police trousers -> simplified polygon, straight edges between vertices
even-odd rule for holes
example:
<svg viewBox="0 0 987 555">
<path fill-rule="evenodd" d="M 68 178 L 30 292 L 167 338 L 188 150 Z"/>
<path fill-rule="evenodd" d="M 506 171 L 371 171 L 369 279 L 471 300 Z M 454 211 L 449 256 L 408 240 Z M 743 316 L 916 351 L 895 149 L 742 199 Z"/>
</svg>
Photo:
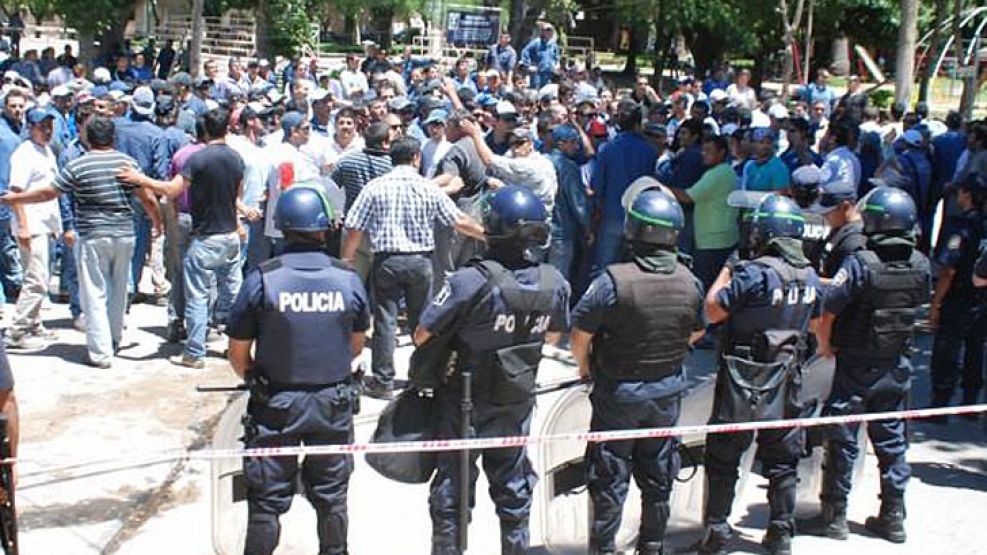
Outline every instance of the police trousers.
<svg viewBox="0 0 987 555">
<path fill-rule="evenodd" d="M 804 430 L 796 428 L 707 435 L 705 460 L 707 497 L 704 524 L 720 535 L 728 535 L 730 530 L 727 520 L 732 509 L 741 458 L 756 437 L 758 445 L 755 456 L 761 465 L 761 474 L 768 479 L 769 528 L 781 533 L 794 534 L 794 514 L 796 495 L 798 461 L 804 448 Z M 723 391 L 727 377 L 721 368 L 717 380 L 713 414 L 718 414 L 719 403 L 726 401 Z M 710 424 L 725 423 L 713 417 Z M 796 416 L 792 413 L 785 416 Z"/>
<path fill-rule="evenodd" d="M 295 491 L 296 479 L 300 470 L 308 499 L 316 511 L 319 542 L 319 555 L 347 555 L 347 494 L 349 478 L 353 468 L 352 456 L 347 455 L 306 456 L 300 469 L 297 457 L 248 457 L 244 459 L 244 472 L 247 486 L 248 516 L 245 555 L 269 555 L 276 549 L 280 534 L 279 516 L 289 510 Z M 341 383 L 316 391 L 283 391 L 273 394 L 265 403 L 252 398 L 244 417 L 246 448 L 286 447 L 302 445 L 350 444 L 353 440 L 352 403 L 349 384 Z"/>
<path fill-rule="evenodd" d="M 825 415 L 842 415 L 905 410 L 911 382 L 912 367 L 907 358 L 873 359 L 838 353 L 832 390 L 825 406 Z M 823 484 L 820 497 L 825 503 L 844 504 L 851 490 L 854 464 L 859 455 L 858 434 L 860 423 L 834 425 L 826 429 L 825 460 L 823 468 Z M 906 460 L 907 440 L 904 420 L 897 419 L 868 422 L 866 430 L 877 457 L 880 471 L 882 495 L 903 496 L 910 474 L 910 468 Z"/>
<path fill-rule="evenodd" d="M 475 463 L 482 454 L 482 465 L 489 484 L 489 494 L 496 507 L 496 512 L 500 519 L 502 555 L 518 555 L 526 553 L 530 542 L 528 523 L 537 478 L 524 447 L 473 451 L 469 453 L 470 479 L 466 493 L 461 482 L 461 452 L 441 452 L 437 454 L 435 475 L 430 486 L 429 505 L 433 528 L 432 539 L 432 555 L 449 555 L 458 554 L 459 527 L 469 525 L 460 521 L 460 500 L 462 495 L 469 494 L 469 508 L 475 506 L 475 484 L 479 474 Z M 494 405 L 481 401 L 474 402 L 472 418 L 473 437 L 489 437 L 529 435 L 533 403 Z M 437 435 L 439 439 L 461 438 L 461 395 L 456 387 L 437 390 L 438 421 Z"/>
<path fill-rule="evenodd" d="M 952 300 L 944 301 L 941 311 L 940 323 L 934 337 L 932 358 L 930 364 L 932 384 L 932 404 L 936 406 L 944 406 L 948 404 L 962 375 L 962 387 L 964 391 L 964 402 L 976 402 L 984 383 L 984 342 L 987 338 L 987 306 L 976 306 L 972 299 L 968 302 Z"/>
<path fill-rule="evenodd" d="M 638 543 L 662 542 L 670 513 L 669 501 L 674 481 L 679 469 L 678 441 L 674 438 L 588 443 L 585 456 L 588 490 L 593 506 L 590 537 L 590 552 L 615 550 L 614 541 L 620 526 L 623 505 L 629 491 L 629 481 L 632 474 L 641 492 L 641 521 Z M 617 400 L 611 394 L 595 390 L 591 395 L 592 408 L 591 431 L 623 430 L 627 429 L 669 427 L 676 425 L 680 411 L 681 399 L 679 395 L 630 402 Z"/>
</svg>

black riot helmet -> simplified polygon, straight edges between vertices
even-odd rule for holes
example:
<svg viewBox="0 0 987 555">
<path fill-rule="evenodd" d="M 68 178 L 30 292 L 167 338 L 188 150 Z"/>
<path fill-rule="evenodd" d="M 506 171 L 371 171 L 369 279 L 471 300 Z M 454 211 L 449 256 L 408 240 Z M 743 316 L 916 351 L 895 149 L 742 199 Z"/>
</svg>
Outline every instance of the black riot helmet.
<svg viewBox="0 0 987 555">
<path fill-rule="evenodd" d="M 803 236 L 805 219 L 798 205 L 792 199 L 773 192 L 764 198 L 750 216 L 750 243 L 754 252 L 761 252 L 773 238 L 790 238 L 799 239 Z"/>
<path fill-rule="evenodd" d="M 900 189 L 886 186 L 878 186 L 869 192 L 864 198 L 860 200 L 857 207 L 862 217 L 864 225 L 864 233 L 868 235 L 879 233 L 904 234 L 913 232 L 917 222 L 917 211 L 914 201 L 908 193 Z"/>
<path fill-rule="evenodd" d="M 547 242 L 549 230 L 547 210 L 543 202 L 528 188 L 517 186 L 507 186 L 493 192 L 486 197 L 483 212 L 483 222 L 486 229 L 487 238 L 490 243 L 511 243 L 523 248 L 543 245 Z"/>
<path fill-rule="evenodd" d="M 659 188 L 650 188 L 642 191 L 635 197 L 628 210 L 625 218 L 624 231 L 625 238 L 632 243 L 641 243 L 649 245 L 674 248 L 677 244 L 679 232 L 683 229 L 685 220 L 682 209 L 675 198 Z"/>
</svg>

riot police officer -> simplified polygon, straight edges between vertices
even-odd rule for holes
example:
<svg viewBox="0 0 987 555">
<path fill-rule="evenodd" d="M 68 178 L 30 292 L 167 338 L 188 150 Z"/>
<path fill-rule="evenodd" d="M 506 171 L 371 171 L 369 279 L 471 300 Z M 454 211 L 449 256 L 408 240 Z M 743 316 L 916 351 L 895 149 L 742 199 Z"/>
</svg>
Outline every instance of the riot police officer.
<svg viewBox="0 0 987 555">
<path fill-rule="evenodd" d="M 801 360 L 806 331 L 819 306 L 820 281 L 804 255 L 800 238 L 804 230 L 804 218 L 794 201 L 773 193 L 763 199 L 751 216 L 750 252 L 753 258 L 724 268 L 706 296 L 706 315 L 709 323 L 724 323 L 719 336 L 718 371 L 712 423 L 770 420 L 798 416 L 801 412 L 798 402 Z M 797 463 L 804 444 L 802 429 L 780 429 L 757 432 L 758 451 L 762 472 L 769 482 L 767 496 L 770 508 L 770 521 L 762 543 L 770 554 L 790 554 L 793 533 Z M 708 435 L 705 458 L 707 493 L 704 518 L 706 532 L 698 547 L 700 554 L 725 554 L 732 532 L 727 522 L 733 501 L 741 456 L 754 439 L 754 432 Z"/>
<path fill-rule="evenodd" d="M 462 401 L 469 388 L 472 400 L 472 434 L 479 437 L 528 435 L 533 407 L 535 378 L 545 337 L 567 330 L 569 286 L 554 267 L 529 261 L 528 249 L 546 244 L 549 233 L 545 206 L 527 187 L 507 186 L 492 193 L 485 199 L 484 218 L 488 248 L 485 258 L 451 274 L 424 312 L 413 338 L 417 346 L 451 335 L 456 355 L 455 371 L 434 391 L 438 414 L 437 435 L 441 438 L 462 437 Z M 524 447 L 483 451 L 483 466 L 500 521 L 502 554 L 526 554 L 530 539 L 528 523 L 536 477 Z M 469 453 L 469 488 L 462 488 L 462 453 L 438 453 L 429 501 L 433 526 L 432 555 L 458 554 L 464 525 L 459 505 L 463 495 L 468 495 L 472 506 L 478 452 Z"/>
<path fill-rule="evenodd" d="M 912 376 L 909 352 L 918 307 L 928 301 L 931 275 L 928 260 L 917 250 L 914 232 L 917 221 L 916 208 L 910 196 L 900 189 L 878 186 L 859 202 L 868 247 L 848 255 L 827 290 L 824 305 L 825 309 L 817 329 L 820 356 L 837 358 L 834 381 L 825 410 L 829 415 L 905 410 Z M 896 419 L 868 422 L 867 431 L 877 456 L 881 475 L 881 507 L 879 516 L 866 520 L 866 528 L 893 542 L 904 542 L 904 494 L 910 471 L 905 455 L 907 446 L 904 420 Z M 849 532 L 846 519 L 847 499 L 851 488 L 852 472 L 859 450 L 857 441 L 859 424 L 838 424 L 828 429 L 821 496 L 823 533 L 831 538 L 845 540 Z"/>
<path fill-rule="evenodd" d="M 808 211 L 822 215 L 830 229 L 823 248 L 821 263 L 818 267 L 820 276 L 826 279 L 833 279 L 847 256 L 866 247 L 866 239 L 863 234 L 863 223 L 856 207 L 857 195 L 857 188 L 850 180 L 836 179 L 825 183 L 821 186 L 818 199 Z"/>
<path fill-rule="evenodd" d="M 819 267 L 827 240 L 827 225 L 823 216 L 808 210 L 818 201 L 820 194 L 820 184 L 824 176 L 817 166 L 809 164 L 799 167 L 792 172 L 790 189 L 792 198 L 803 211 L 803 215 L 805 219 L 804 232 L 802 239 L 804 252 L 814 269 Z"/>
<path fill-rule="evenodd" d="M 251 448 L 352 443 L 353 437 L 352 417 L 358 396 L 350 369 L 352 358 L 362 351 L 369 315 L 367 295 L 358 274 L 347 265 L 323 253 L 333 216 L 327 199 L 319 190 L 295 185 L 280 196 L 275 214 L 277 228 L 283 232 L 287 245 L 283 255 L 264 262 L 246 276 L 229 321 L 229 358 L 236 373 L 249 381 L 250 397 L 245 418 L 245 446 Z M 244 459 L 249 514 L 245 548 L 246 555 L 271 554 L 277 546 L 280 530 L 279 515 L 289 510 L 299 470 L 316 513 L 321 555 L 347 554 L 347 487 L 353 464 L 351 455 L 306 456 L 300 470 L 297 457 L 254 457 Z M 251 357 L 251 347 L 256 343 L 256 353 Z"/>
<path fill-rule="evenodd" d="M 982 324 L 973 281 L 973 272 L 984 233 L 982 229 L 983 206 L 987 196 L 987 176 L 968 174 L 955 185 L 957 206 L 962 212 L 955 221 L 944 247 L 940 248 L 937 259 L 940 266 L 930 310 L 930 325 L 936 329 L 931 362 L 932 392 L 931 406 L 940 407 L 949 405 L 957 384 L 962 352 L 962 372 L 963 404 L 974 404 L 978 401 L 983 384 L 983 345 L 987 332 L 987 326 Z M 936 420 L 943 423 L 946 417 L 940 417 Z"/>
<path fill-rule="evenodd" d="M 702 286 L 689 269 L 677 259 L 678 236 L 684 225 L 683 211 L 673 196 L 659 189 L 646 189 L 635 198 L 626 215 L 624 234 L 634 260 L 610 266 L 596 279 L 574 309 L 571 349 L 579 365 L 581 378 L 593 378 L 591 431 L 597 431 L 676 426 L 685 380 L 682 364 L 691 343 L 703 337 Z M 669 515 L 669 499 L 680 462 L 675 438 L 588 444 L 586 454 L 587 485 L 593 505 L 589 552 L 593 554 L 612 554 L 631 475 L 635 478 L 642 495 L 641 520 L 637 551 L 640 555 L 663 555 L 663 539 Z"/>
</svg>

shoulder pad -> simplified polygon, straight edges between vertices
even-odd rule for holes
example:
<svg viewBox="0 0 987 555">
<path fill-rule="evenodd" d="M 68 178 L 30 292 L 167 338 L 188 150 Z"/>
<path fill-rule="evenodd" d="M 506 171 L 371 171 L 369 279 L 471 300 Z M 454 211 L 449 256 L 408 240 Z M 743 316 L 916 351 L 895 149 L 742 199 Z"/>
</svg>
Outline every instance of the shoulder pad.
<svg viewBox="0 0 987 555">
<path fill-rule="evenodd" d="M 261 273 L 268 273 L 276 270 L 282 267 L 283 264 L 279 257 L 275 257 L 267 260 L 259 264 L 258 267 Z"/>
</svg>

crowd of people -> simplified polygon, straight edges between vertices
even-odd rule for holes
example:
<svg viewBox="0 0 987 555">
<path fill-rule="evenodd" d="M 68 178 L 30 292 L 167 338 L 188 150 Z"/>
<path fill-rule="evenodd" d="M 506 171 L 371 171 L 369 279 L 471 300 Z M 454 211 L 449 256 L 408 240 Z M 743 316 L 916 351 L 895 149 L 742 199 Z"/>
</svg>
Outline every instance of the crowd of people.
<svg viewBox="0 0 987 555">
<path fill-rule="evenodd" d="M 482 60 L 464 56 L 449 67 L 406 50 L 398 60 L 372 45 L 366 57 L 348 54 L 343 67 L 324 70 L 319 60 L 294 57 L 277 69 L 265 60 L 206 61 L 195 77 L 177 69 L 173 45 L 121 54 L 92 69 L 78 64 L 68 47 L 61 57 L 29 51 L 4 63 L 0 127 L 0 295 L 17 302 L 5 342 L 9 349 L 40 350 L 58 338 L 44 323 L 41 308 L 57 270 L 76 326 L 86 333 L 87 364 L 109 369 L 121 342 L 128 305 L 144 300 L 167 305 L 168 341 L 185 343 L 173 364 L 203 369 L 210 329 L 230 332 L 230 356 L 239 372 L 249 367 L 249 348 L 258 324 L 244 324 L 245 305 L 262 306 L 265 287 L 279 284 L 280 255 L 294 253 L 312 229 L 279 220 L 279 198 L 300 187 L 317 190 L 328 224 L 342 233 L 319 235 L 329 253 L 352 265 L 369 295 L 359 296 L 356 332 L 373 323 L 371 371 L 362 384 L 367 395 L 390 400 L 396 387 L 394 354 L 401 310 L 418 344 L 429 340 L 429 331 L 451 323 L 434 307 L 462 297 L 477 278 L 454 273 L 481 255 L 515 263 L 517 257 L 553 265 L 567 285 L 559 298 L 584 299 L 573 324 L 585 334 L 598 329 L 609 301 L 595 284 L 603 274 L 613 276 L 607 294 L 624 302 L 611 266 L 627 259 L 629 219 L 661 226 L 664 217 L 634 212 L 635 201 L 657 181 L 669 199 L 653 201 L 683 207 L 672 250 L 689 259 L 698 283 L 690 298 L 712 290 L 717 307 L 695 322 L 683 314 L 689 332 L 726 320 L 749 291 L 727 286 L 732 256 L 748 241 L 745 214 L 760 215 L 767 195 L 775 212 L 801 221 L 801 211 L 819 215 L 818 233 L 785 259 L 806 260 L 837 287 L 855 278 L 832 254 L 866 248 L 858 200 L 883 187 L 905 193 L 916 208 L 917 250 L 935 258 L 939 272 L 928 323 L 935 328 L 932 405 L 948 405 L 962 373 L 963 401 L 976 403 L 982 388 L 983 319 L 972 277 L 981 239 L 987 156 L 987 124 L 950 112 L 941 122 L 924 106 L 895 105 L 887 112 L 871 104 L 857 77 L 849 76 L 846 93 L 837 95 L 824 68 L 806 85 L 779 92 L 752 86 L 749 70 L 727 66 L 677 79 L 673 90 L 660 92 L 644 74 L 627 90 L 617 89 L 597 68 L 562 60 L 552 27 L 546 23 L 518 55 L 505 32 Z M 492 235 L 491 198 L 499 191 L 520 191 L 544 208 L 537 234 L 522 237 L 523 252 Z M 333 295 L 276 298 L 282 312 L 332 312 Z M 725 475 L 743 448 L 719 445 Z M 541 335 L 569 322 L 567 316 L 526 331 Z M 801 295 L 825 286 L 803 275 Z M 146 267 L 154 294 L 138 295 Z M 574 351 L 584 350 L 593 333 L 573 338 Z M 653 253 L 639 258 L 664 268 L 669 262 Z M 601 450 L 598 465 L 622 454 Z M 600 522 L 598 533 L 606 537 L 613 522 Z M 449 492 L 437 491 L 434 502 L 448 502 Z M 819 341 L 822 355 L 838 339 Z M 790 533 L 787 520 L 773 540 Z"/>
</svg>

